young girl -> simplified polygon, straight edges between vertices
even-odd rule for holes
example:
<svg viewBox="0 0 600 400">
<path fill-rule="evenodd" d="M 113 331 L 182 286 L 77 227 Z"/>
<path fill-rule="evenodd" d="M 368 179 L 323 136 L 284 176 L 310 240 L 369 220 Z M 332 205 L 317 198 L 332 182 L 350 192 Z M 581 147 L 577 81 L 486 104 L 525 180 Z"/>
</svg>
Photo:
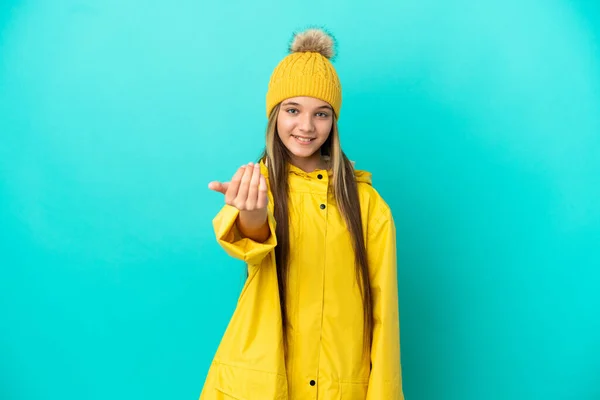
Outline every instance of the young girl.
<svg viewBox="0 0 600 400">
<path fill-rule="evenodd" d="M 341 88 L 336 71 L 330 61 L 334 54 L 334 43 L 331 36 L 319 29 L 311 29 L 295 35 L 288 55 L 276 67 L 271 77 L 266 98 L 268 120 L 265 151 L 258 163 L 242 166 L 228 183 L 210 182 L 209 188 L 224 194 L 226 204 L 213 221 L 218 242 L 230 255 L 247 262 L 248 276 L 236 308 L 209 370 L 200 399 L 277 400 L 292 399 L 403 400 L 400 360 L 395 228 L 390 208 L 371 185 L 371 173 L 355 169 L 342 150 L 337 125 L 341 104 Z"/>
</svg>

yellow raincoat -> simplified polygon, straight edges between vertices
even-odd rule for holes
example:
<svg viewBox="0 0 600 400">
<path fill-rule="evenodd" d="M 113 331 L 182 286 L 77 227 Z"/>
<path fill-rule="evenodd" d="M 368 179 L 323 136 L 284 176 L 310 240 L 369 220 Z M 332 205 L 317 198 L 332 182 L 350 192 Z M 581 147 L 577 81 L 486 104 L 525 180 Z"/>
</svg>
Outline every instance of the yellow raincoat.
<svg viewBox="0 0 600 400">
<path fill-rule="evenodd" d="M 272 194 L 269 189 L 268 222 L 272 236 L 262 244 L 240 236 L 234 223 L 240 211 L 226 204 L 213 221 L 217 240 L 228 254 L 247 263 L 249 275 L 240 295 L 237 306 L 210 367 L 200 399 L 205 400 L 303 400 L 307 399 L 336 400 L 403 400 L 400 360 L 395 228 L 390 208 L 371 185 L 371 173 L 356 170 L 372 290 L 374 325 L 374 335 L 370 353 L 363 354 L 363 314 L 360 290 L 356 280 L 352 242 L 344 222 L 337 208 L 330 183 L 332 171 L 318 170 L 308 173 L 290 164 L 289 184 L 290 190 L 290 259 L 287 304 L 289 319 L 287 328 L 288 356 L 284 357 L 280 307 L 274 251 L 276 241 Z M 261 171 L 268 181 L 268 169 L 261 162 Z"/>
</svg>

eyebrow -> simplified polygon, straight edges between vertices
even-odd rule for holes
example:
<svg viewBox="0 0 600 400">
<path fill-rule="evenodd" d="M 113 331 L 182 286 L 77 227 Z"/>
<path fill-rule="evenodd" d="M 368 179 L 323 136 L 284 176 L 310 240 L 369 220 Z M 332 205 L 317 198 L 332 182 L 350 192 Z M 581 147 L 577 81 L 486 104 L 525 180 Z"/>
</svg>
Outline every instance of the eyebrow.
<svg viewBox="0 0 600 400">
<path fill-rule="evenodd" d="M 282 106 L 291 105 L 297 106 L 301 106 L 301 104 L 294 102 L 290 102 L 292 101 L 284 103 L 283 102 Z M 324 105 L 316 108 L 317 109 L 324 109 L 322 108 L 328 109 L 333 111 L 332 107 L 328 105 Z"/>
</svg>

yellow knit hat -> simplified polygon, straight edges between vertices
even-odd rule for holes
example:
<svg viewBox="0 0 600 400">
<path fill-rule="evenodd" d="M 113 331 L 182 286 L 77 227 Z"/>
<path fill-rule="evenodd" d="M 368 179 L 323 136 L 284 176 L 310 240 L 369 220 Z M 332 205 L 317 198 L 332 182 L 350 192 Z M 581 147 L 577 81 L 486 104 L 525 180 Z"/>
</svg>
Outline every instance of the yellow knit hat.
<svg viewBox="0 0 600 400">
<path fill-rule="evenodd" d="M 330 104 L 339 118 L 342 98 L 341 87 L 337 74 L 330 60 L 335 56 L 335 43 L 333 37 L 322 29 L 312 28 L 300 33 L 296 33 L 289 48 L 290 53 L 278 64 L 271 76 L 266 97 L 266 109 L 268 118 L 274 107 L 285 99 L 298 96 L 308 96 L 320 99 Z"/>
</svg>

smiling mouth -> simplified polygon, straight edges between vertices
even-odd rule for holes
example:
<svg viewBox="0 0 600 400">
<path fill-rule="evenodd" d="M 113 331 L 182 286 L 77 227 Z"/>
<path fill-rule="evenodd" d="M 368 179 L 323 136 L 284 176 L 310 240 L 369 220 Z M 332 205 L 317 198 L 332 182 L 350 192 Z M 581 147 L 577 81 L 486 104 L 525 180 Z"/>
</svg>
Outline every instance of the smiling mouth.
<svg viewBox="0 0 600 400">
<path fill-rule="evenodd" d="M 309 138 L 297 136 L 296 135 L 292 135 L 296 140 L 301 142 L 304 143 L 309 143 L 315 140 L 315 138 Z"/>
</svg>

